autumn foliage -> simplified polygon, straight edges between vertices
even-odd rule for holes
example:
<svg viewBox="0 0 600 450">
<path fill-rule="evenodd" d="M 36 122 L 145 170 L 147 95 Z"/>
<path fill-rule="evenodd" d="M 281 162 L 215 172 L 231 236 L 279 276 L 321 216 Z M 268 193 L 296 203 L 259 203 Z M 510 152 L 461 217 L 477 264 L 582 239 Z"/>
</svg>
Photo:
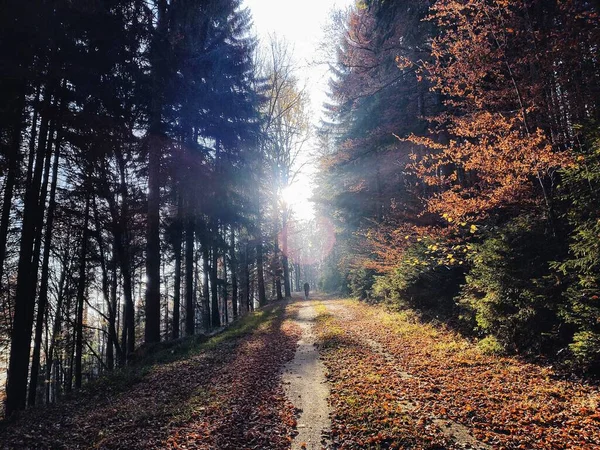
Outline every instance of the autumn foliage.
<svg viewBox="0 0 600 450">
<path fill-rule="evenodd" d="M 400 4 L 372 0 L 349 12 L 341 37 L 337 68 L 332 84 L 332 123 L 322 127 L 328 143 L 323 162 L 319 195 L 323 213 L 337 221 L 342 257 L 336 265 L 354 287 L 357 273 L 366 268 L 377 273 L 355 292 L 369 298 L 392 300 L 435 317 L 441 304 L 454 325 L 476 337 L 492 339 L 503 351 L 514 350 L 522 326 L 533 334 L 521 351 L 591 365 L 600 363 L 592 344 L 600 334 L 597 326 L 584 325 L 598 320 L 595 307 L 579 307 L 572 285 L 590 277 L 589 270 L 574 262 L 581 254 L 582 224 L 599 207 L 590 142 L 600 118 L 599 70 L 596 62 L 600 33 L 598 8 L 585 1 L 497 0 L 465 0 L 411 1 Z M 597 295 L 595 281 L 585 288 L 585 297 Z M 448 286 L 446 295 L 431 288 L 435 286 Z M 445 301 L 423 299 L 441 294 Z M 485 319 L 493 311 L 497 320 Z M 585 331 L 587 345 L 579 339 Z M 528 329 L 530 320 L 539 325 Z M 579 349 L 589 349 L 586 357 Z"/>
</svg>

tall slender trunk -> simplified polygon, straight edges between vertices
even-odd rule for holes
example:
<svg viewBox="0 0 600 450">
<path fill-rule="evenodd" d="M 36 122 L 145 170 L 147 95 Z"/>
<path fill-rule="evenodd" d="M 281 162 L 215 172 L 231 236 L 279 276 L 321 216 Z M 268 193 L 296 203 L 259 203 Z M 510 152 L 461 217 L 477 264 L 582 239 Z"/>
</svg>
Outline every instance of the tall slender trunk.
<svg viewBox="0 0 600 450">
<path fill-rule="evenodd" d="M 298 292 L 300 291 L 300 265 L 299 263 L 295 263 L 294 265 L 295 291 Z"/>
<path fill-rule="evenodd" d="M 267 303 L 265 287 L 264 272 L 263 244 L 262 239 L 262 232 L 259 227 L 257 242 L 256 250 L 257 272 L 258 296 L 259 306 L 263 306 Z"/>
<path fill-rule="evenodd" d="M 24 83 L 17 93 L 17 99 L 14 110 L 14 116 L 15 120 L 11 135 L 11 141 L 9 145 L 7 154 L 8 160 L 8 171 L 6 177 L 2 207 L 2 212 L 0 218 L 0 284 L 2 279 L 10 219 L 10 214 L 14 189 L 19 171 L 20 150 L 21 142 L 21 132 L 23 125 L 23 111 L 25 106 L 26 86 Z M 35 140 L 38 110 L 35 108 L 32 123 L 32 140 Z M 39 85 L 36 95 L 39 100 Z"/>
<path fill-rule="evenodd" d="M 274 284 L 276 297 L 277 301 L 281 301 L 283 298 L 281 281 L 283 274 L 282 266 L 280 257 L 279 234 L 279 229 L 278 206 L 276 200 L 273 206 L 274 216 L 274 237 L 275 235 L 274 244 L 273 260 L 275 265 L 274 268 Z"/>
<path fill-rule="evenodd" d="M 34 280 L 34 274 L 32 273 L 34 244 L 37 229 L 39 225 L 36 221 L 39 215 L 37 211 L 46 150 L 49 121 L 47 110 L 50 104 L 49 93 L 47 93 L 44 103 L 46 107 L 46 113 L 42 118 L 42 127 L 35 157 L 35 167 L 32 173 L 31 182 L 27 184 L 27 188 L 25 193 L 18 267 L 17 272 L 17 284 L 15 298 L 15 305 L 11 338 L 11 346 L 6 394 L 5 410 L 7 418 L 15 412 L 25 407 L 27 394 L 27 383 L 30 354 L 30 345 L 35 305 L 35 300 L 31 294 L 32 285 Z"/>
<path fill-rule="evenodd" d="M 216 243 L 214 243 L 212 247 L 211 264 L 210 272 L 211 278 L 211 323 L 212 327 L 220 327 L 220 316 L 218 296 L 218 275 L 217 271 L 218 255 Z M 218 231 L 218 227 L 215 226 L 212 230 L 215 235 Z"/>
<path fill-rule="evenodd" d="M 79 275 L 77 297 L 77 317 L 75 325 L 76 329 L 75 362 L 75 387 L 80 388 L 82 384 L 83 339 L 83 315 L 85 295 L 87 280 L 87 266 L 86 262 L 87 254 L 89 219 L 90 199 L 91 195 L 90 190 L 90 186 L 86 182 L 86 204 L 84 214 L 84 220 L 82 241 L 79 265 Z"/>
<path fill-rule="evenodd" d="M 118 262 L 114 245 L 110 268 L 111 273 L 110 300 L 108 306 L 108 332 L 106 358 L 106 362 L 109 370 L 113 370 L 115 366 L 115 359 L 114 350 L 116 346 L 118 349 L 118 340 L 116 324 L 117 314 L 117 300 L 118 278 L 117 268 Z M 120 351 L 117 351 L 117 359 L 121 360 L 122 357 Z"/>
<path fill-rule="evenodd" d="M 31 407 L 35 404 L 40 361 L 40 353 L 44 321 L 47 309 L 48 296 L 49 262 L 55 207 L 56 209 L 56 193 L 58 174 L 58 170 L 60 155 L 60 138 L 58 138 L 56 144 L 56 152 L 54 159 L 52 170 L 52 179 L 44 240 L 44 248 L 42 264 L 41 284 L 39 294 L 32 361 L 28 399 L 28 403 Z"/>
<path fill-rule="evenodd" d="M 228 305 L 228 291 L 227 286 L 228 282 L 227 271 L 228 267 L 227 262 L 227 251 L 225 246 L 223 253 L 223 273 L 222 284 L 223 290 L 222 288 L 223 296 L 223 313 L 224 323 L 226 326 L 229 322 Z M 222 239 L 225 244 L 227 242 L 226 235 L 227 234 L 226 229 L 226 225 L 223 228 L 223 235 Z"/>
<path fill-rule="evenodd" d="M 211 324 L 210 303 L 209 276 L 210 275 L 209 248 L 205 238 L 201 243 L 203 266 L 203 312 L 204 314 L 203 319 L 205 331 L 206 330 L 210 329 Z"/>
<path fill-rule="evenodd" d="M 186 310 L 185 331 L 188 336 L 193 335 L 195 331 L 195 306 L 193 294 L 194 266 L 194 230 L 195 226 L 191 204 L 191 199 L 188 199 L 185 238 L 185 306 Z"/>
<path fill-rule="evenodd" d="M 178 209 L 175 227 L 175 233 L 173 245 L 174 251 L 175 264 L 173 305 L 172 328 L 172 338 L 175 339 L 179 338 L 180 332 L 180 314 L 181 306 L 180 302 L 181 288 L 181 261 L 182 241 L 183 197 L 182 192 L 178 192 Z"/>
<path fill-rule="evenodd" d="M 46 356 L 46 371 L 45 375 L 46 387 L 46 404 L 50 403 L 50 386 L 52 367 L 54 364 L 54 351 L 61 328 L 62 308 L 64 297 L 66 278 L 70 256 L 70 251 L 67 247 L 63 259 L 63 269 L 62 269 L 58 285 L 57 300 L 54 321 L 50 342 Z"/>
<path fill-rule="evenodd" d="M 244 281 L 245 285 L 244 290 L 244 302 L 245 312 L 250 312 L 252 308 L 250 303 L 251 301 L 250 266 L 250 261 L 248 253 L 249 249 L 249 244 L 246 238 L 244 249 Z"/>
<path fill-rule="evenodd" d="M 164 57 L 166 40 L 167 18 L 167 0 L 158 0 L 157 4 L 158 8 L 157 23 L 151 47 L 151 62 L 152 96 L 148 137 L 148 199 L 147 222 L 146 269 L 147 284 L 146 289 L 145 313 L 146 317 L 145 330 L 145 343 L 160 342 L 160 168 L 162 148 L 162 90 L 165 81 L 161 75 L 164 71 Z"/>
<path fill-rule="evenodd" d="M 230 258 L 232 293 L 232 312 L 234 320 L 238 317 L 238 277 L 237 273 L 238 267 L 237 268 L 236 247 L 235 230 L 232 225 L 230 236 L 230 246 L 231 258 Z"/>
<path fill-rule="evenodd" d="M 283 217 L 283 226 L 281 234 L 282 246 L 282 259 L 283 271 L 284 289 L 285 297 L 287 298 L 291 297 L 291 290 L 290 275 L 288 255 L 288 245 L 287 222 L 287 212 L 284 212 Z"/>
<path fill-rule="evenodd" d="M 109 195 L 109 198 L 112 202 L 111 209 L 113 217 L 113 231 L 118 259 L 120 269 L 123 280 L 123 294 L 125 301 L 123 319 L 123 343 L 121 347 L 121 354 L 120 361 L 122 365 L 127 361 L 129 355 L 133 353 L 135 349 L 135 314 L 133 298 L 133 288 L 131 262 L 129 246 L 128 226 L 129 210 L 129 195 L 127 187 L 126 174 L 126 163 L 121 149 L 118 147 L 115 153 L 119 169 L 120 179 L 119 189 L 121 198 L 121 210 L 119 214 L 113 195 Z"/>
</svg>

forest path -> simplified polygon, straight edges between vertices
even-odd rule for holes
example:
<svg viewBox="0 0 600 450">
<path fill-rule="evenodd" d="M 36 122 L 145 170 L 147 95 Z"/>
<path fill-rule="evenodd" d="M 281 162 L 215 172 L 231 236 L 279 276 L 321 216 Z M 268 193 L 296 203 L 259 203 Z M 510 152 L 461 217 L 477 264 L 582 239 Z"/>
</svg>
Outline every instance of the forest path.
<svg viewBox="0 0 600 450">
<path fill-rule="evenodd" d="M 327 445 L 326 436 L 328 435 L 331 424 L 329 416 L 330 410 L 327 400 L 329 395 L 329 389 L 326 378 L 326 369 L 319 356 L 319 352 L 316 346 L 316 336 L 314 332 L 315 321 L 317 314 L 315 307 L 316 300 L 298 300 L 296 304 L 296 313 L 293 320 L 302 330 L 302 336 L 299 342 L 294 358 L 285 367 L 282 381 L 287 396 L 294 406 L 298 414 L 297 433 L 292 443 L 292 450 L 300 449 L 315 450 L 320 449 Z"/>
<path fill-rule="evenodd" d="M 314 296 L 310 301 L 295 298 L 289 302 L 276 302 L 238 320 L 217 336 L 168 342 L 147 354 L 149 361 L 90 384 L 51 407 L 30 409 L 12 423 L 0 424 L 0 449 L 169 449 L 204 450 L 375 449 L 550 449 L 599 449 L 600 433 L 600 387 L 577 380 L 564 380 L 550 369 L 511 358 L 485 355 L 473 344 L 442 326 L 421 323 L 413 313 L 392 311 L 353 300 Z"/>
</svg>

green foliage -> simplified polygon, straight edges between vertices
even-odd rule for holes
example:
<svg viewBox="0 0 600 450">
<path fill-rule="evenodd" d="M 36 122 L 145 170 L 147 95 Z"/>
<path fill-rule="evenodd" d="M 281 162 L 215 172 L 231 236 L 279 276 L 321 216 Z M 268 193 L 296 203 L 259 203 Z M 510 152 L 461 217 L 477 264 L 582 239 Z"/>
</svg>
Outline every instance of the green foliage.
<svg viewBox="0 0 600 450">
<path fill-rule="evenodd" d="M 547 234 L 541 224 L 528 216 L 523 216 L 510 222 L 499 230 L 492 230 L 489 237 L 482 243 L 475 246 L 476 251 L 471 261 L 472 268 L 468 274 L 458 300 L 465 310 L 475 321 L 476 329 L 481 335 L 493 337 L 498 345 L 493 346 L 505 348 L 510 351 L 552 351 L 552 337 L 556 337 L 560 322 L 557 313 L 558 308 L 559 290 L 551 271 L 549 262 L 557 256 L 558 246 Z M 492 341 L 485 341 L 484 347 L 491 347 Z"/>
<path fill-rule="evenodd" d="M 575 158 L 577 163 L 563 171 L 562 199 L 565 203 L 566 216 L 572 228 L 569 245 L 569 255 L 564 261 L 555 263 L 554 267 L 567 277 L 569 285 L 565 293 L 566 303 L 561 310 L 561 315 L 567 323 L 577 327 L 570 348 L 577 364 L 590 368 L 600 368 L 600 208 L 599 196 L 600 178 L 600 129 L 591 134 L 588 144 L 580 149 Z"/>
<path fill-rule="evenodd" d="M 364 300 L 369 300 L 371 297 L 371 292 L 375 279 L 374 277 L 375 271 L 371 269 L 361 268 L 351 269 L 348 276 L 348 284 L 351 295 Z"/>
<path fill-rule="evenodd" d="M 321 274 L 318 284 L 319 290 L 328 293 L 333 293 L 348 294 L 348 288 L 346 272 L 342 266 L 342 265 L 335 249 L 326 259 L 322 265 Z"/>
<path fill-rule="evenodd" d="M 477 345 L 481 352 L 486 355 L 501 355 L 505 353 L 505 349 L 503 345 L 498 341 L 498 339 L 493 336 L 487 336 L 478 342 Z"/>
<path fill-rule="evenodd" d="M 373 287 L 373 294 L 374 298 L 387 301 L 396 306 L 407 307 L 417 310 L 427 319 L 435 319 L 455 321 L 458 317 L 459 312 L 453 299 L 464 279 L 463 267 L 451 265 L 430 265 L 430 250 L 424 242 L 417 242 L 410 246 L 405 253 L 397 269 L 386 275 L 377 277 Z"/>
</svg>

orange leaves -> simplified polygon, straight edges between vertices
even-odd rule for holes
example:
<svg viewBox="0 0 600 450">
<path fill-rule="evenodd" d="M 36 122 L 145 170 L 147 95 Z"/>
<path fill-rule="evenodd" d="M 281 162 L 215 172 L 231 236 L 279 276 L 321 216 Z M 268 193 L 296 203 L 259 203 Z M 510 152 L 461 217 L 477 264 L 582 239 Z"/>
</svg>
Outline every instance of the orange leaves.
<svg viewBox="0 0 600 450">
<path fill-rule="evenodd" d="M 543 80 L 538 76 L 532 76 L 531 68 L 538 67 L 545 56 L 538 53 L 528 37 L 530 23 L 521 3 L 507 2 L 488 2 L 484 0 L 439 0 L 431 9 L 429 19 L 438 25 L 441 32 L 432 45 L 433 62 L 427 66 L 427 75 L 433 84 L 433 89 L 445 95 L 448 111 L 431 119 L 445 130 L 437 139 L 411 136 L 411 141 L 428 149 L 418 160 L 410 164 L 410 168 L 427 184 L 439 188 L 428 202 L 429 211 L 441 214 L 447 213 L 456 218 L 471 216 L 484 219 L 490 211 L 509 206 L 534 204 L 541 201 L 540 180 L 557 169 L 572 164 L 568 152 L 553 147 L 544 116 L 544 99 L 537 94 L 543 91 Z"/>
<path fill-rule="evenodd" d="M 332 382 L 337 389 L 333 401 L 336 419 L 344 422 L 336 426 L 336 435 L 345 448 L 356 448 L 379 439 L 393 436 L 396 440 L 383 440 L 388 445 L 402 443 L 404 448 L 426 448 L 426 439 L 438 443 L 445 438 L 435 426 L 457 430 L 456 424 L 465 427 L 442 446 L 446 448 L 476 448 L 461 440 L 471 436 L 495 448 L 555 449 L 562 448 L 594 448 L 600 440 L 600 392 L 598 387 L 558 379 L 551 369 L 524 363 L 516 359 L 482 355 L 474 346 L 448 331 L 438 330 L 429 325 L 409 322 L 401 315 L 355 302 L 345 302 L 346 312 L 329 319 L 329 325 L 344 330 L 345 336 L 338 347 L 325 350 L 326 363 L 332 374 Z M 384 371 L 385 375 L 373 379 L 373 374 Z M 377 391 L 375 396 L 368 395 L 371 390 Z M 341 402 L 351 397 L 353 402 Z M 400 370 L 407 373 L 399 378 Z M 360 427 L 366 421 L 368 427 Z"/>
</svg>

